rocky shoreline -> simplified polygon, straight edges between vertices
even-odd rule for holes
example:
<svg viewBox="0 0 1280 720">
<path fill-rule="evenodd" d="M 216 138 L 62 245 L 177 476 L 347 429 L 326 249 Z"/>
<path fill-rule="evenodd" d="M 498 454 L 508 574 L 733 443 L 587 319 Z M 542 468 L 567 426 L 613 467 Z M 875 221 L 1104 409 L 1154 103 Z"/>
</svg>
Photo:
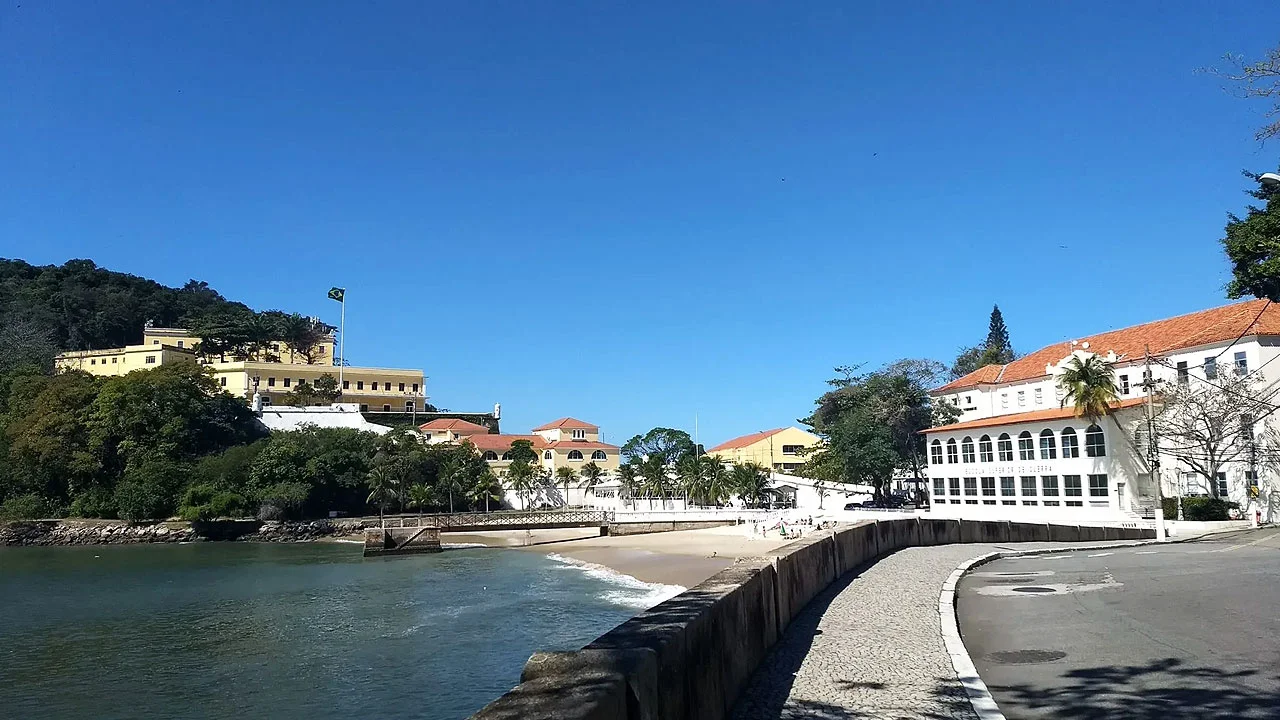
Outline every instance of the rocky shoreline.
<svg viewBox="0 0 1280 720">
<path fill-rule="evenodd" d="M 109 521 L 40 520 L 0 523 L 0 546 L 62 546 L 219 541 L 276 542 L 308 542 L 362 535 L 367 524 L 359 520 L 323 520 L 294 522 L 237 520 L 197 522 L 132 523 Z"/>
</svg>

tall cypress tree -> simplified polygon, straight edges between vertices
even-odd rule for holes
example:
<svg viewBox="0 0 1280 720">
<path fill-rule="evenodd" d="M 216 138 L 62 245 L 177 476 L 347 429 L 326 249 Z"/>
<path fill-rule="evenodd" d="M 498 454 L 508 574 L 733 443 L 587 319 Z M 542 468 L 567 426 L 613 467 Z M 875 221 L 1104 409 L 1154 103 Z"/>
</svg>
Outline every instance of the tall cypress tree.
<svg viewBox="0 0 1280 720">
<path fill-rule="evenodd" d="M 1002 364 L 1013 361 L 1016 357 L 1012 347 L 1008 331 L 998 305 L 994 305 L 990 318 L 988 335 L 985 344 L 985 358 L 988 362 Z"/>
</svg>

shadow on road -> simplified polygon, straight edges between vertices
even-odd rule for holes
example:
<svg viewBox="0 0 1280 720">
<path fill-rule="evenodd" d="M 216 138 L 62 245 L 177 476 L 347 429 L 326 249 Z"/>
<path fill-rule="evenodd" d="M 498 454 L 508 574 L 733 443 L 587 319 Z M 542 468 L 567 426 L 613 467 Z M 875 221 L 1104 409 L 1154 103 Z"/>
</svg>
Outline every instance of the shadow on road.
<svg viewBox="0 0 1280 720">
<path fill-rule="evenodd" d="M 1232 672 L 1210 667 L 1188 665 L 1175 658 L 1165 658 L 1142 665 L 1103 666 L 1073 670 L 1062 676 L 1062 682 L 1051 687 L 1023 684 L 990 687 L 1008 717 L 1021 717 L 1020 710 L 1048 717 L 1073 719 L 1120 717 L 1136 720 L 1165 720 L 1172 718 L 1274 718 L 1280 715 L 1280 676 L 1268 678 L 1253 670 Z"/>
</svg>

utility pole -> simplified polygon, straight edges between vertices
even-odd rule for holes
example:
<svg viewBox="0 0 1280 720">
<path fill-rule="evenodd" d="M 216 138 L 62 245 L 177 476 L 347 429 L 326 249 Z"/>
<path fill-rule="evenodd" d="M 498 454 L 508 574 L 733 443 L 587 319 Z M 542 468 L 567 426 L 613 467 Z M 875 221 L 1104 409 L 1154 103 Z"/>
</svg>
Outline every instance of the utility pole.
<svg viewBox="0 0 1280 720">
<path fill-rule="evenodd" d="M 1149 344 L 1144 348 L 1145 374 L 1143 385 L 1146 396 L 1146 412 L 1148 447 L 1148 469 L 1154 488 L 1154 509 L 1156 528 L 1156 540 L 1163 543 L 1166 539 L 1165 524 L 1159 463 L 1158 440 L 1155 429 L 1153 403 L 1154 378 L 1152 374 Z"/>
</svg>

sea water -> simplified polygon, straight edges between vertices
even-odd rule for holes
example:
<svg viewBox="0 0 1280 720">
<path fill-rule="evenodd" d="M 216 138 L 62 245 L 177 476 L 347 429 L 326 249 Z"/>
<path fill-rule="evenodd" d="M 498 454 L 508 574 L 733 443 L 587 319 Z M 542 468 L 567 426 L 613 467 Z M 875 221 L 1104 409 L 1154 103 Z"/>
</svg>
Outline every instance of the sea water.
<svg viewBox="0 0 1280 720">
<path fill-rule="evenodd" d="M 525 659 L 536 650 L 576 649 L 643 609 L 679 592 L 679 587 L 647 584 L 598 566 L 532 552 L 471 548 L 432 555 L 364 560 L 357 544 L 198 543 L 194 544 L 57 548 L 0 548 L 0 717 L 81 720 L 88 718 L 173 718 L 197 720 L 248 717 L 321 719 L 381 716 L 462 719 L 516 684 Z"/>
</svg>

